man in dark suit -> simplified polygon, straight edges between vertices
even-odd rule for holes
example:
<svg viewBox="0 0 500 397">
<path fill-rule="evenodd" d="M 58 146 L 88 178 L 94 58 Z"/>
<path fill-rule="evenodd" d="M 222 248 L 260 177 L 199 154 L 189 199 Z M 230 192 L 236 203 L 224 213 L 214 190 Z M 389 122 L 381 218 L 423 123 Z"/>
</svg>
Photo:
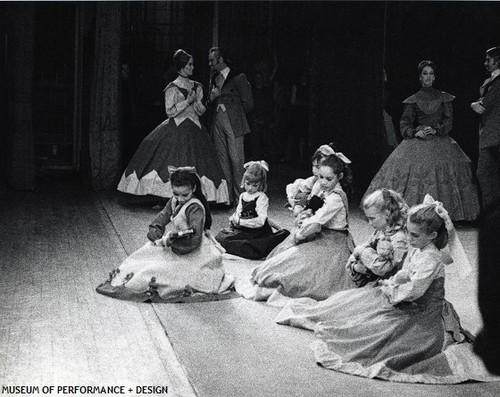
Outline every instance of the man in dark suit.
<svg viewBox="0 0 500 397">
<path fill-rule="evenodd" d="M 480 88 L 480 97 L 479 101 L 471 103 L 471 108 L 477 113 L 481 115 L 481 122 L 479 134 L 479 155 L 477 172 L 477 176 L 482 199 L 482 205 L 483 209 L 487 208 L 489 205 L 500 198 L 500 77 L 500 47 L 495 47 L 486 51 L 486 59 L 484 64 L 490 76 L 483 84 Z"/>
<path fill-rule="evenodd" d="M 221 47 L 212 47 L 209 52 L 209 63 L 211 70 L 211 76 L 209 90 L 209 103 L 212 107 L 214 113 L 211 130 L 212 138 L 228 184 L 231 203 L 237 202 L 241 190 L 240 185 L 242 180 L 244 168 L 244 135 L 251 132 L 246 116 L 253 108 L 253 98 L 250 84 L 245 75 L 232 68 L 226 52 Z"/>
</svg>

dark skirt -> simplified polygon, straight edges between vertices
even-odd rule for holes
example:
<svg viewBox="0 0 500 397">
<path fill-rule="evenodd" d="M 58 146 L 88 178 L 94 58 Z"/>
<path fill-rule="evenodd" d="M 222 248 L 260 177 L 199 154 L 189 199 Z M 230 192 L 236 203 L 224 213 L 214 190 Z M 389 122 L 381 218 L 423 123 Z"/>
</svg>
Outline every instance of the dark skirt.
<svg viewBox="0 0 500 397">
<path fill-rule="evenodd" d="M 449 135 L 443 136 L 429 136 L 424 140 L 415 138 L 403 140 L 386 160 L 372 181 L 364 196 L 365 197 L 377 189 L 385 188 L 394 190 L 401 194 L 410 206 L 421 204 L 426 194 L 430 194 L 435 200 L 441 201 L 451 217 L 455 221 L 468 221 L 476 219 L 480 210 L 477 187 L 472 175 L 471 161 L 456 142 Z"/>
<path fill-rule="evenodd" d="M 177 126 L 173 119 L 167 119 L 158 126 L 143 140 L 123 174 L 117 190 L 127 193 L 137 195 L 153 195 L 168 198 L 172 196 L 168 166 L 180 167 L 185 166 L 191 166 L 195 167 L 202 183 L 202 189 L 208 201 L 228 204 L 229 200 L 227 184 L 214 147 L 204 126 L 199 127 L 188 118 Z"/>
<path fill-rule="evenodd" d="M 232 228 L 228 230 L 222 230 L 215 238 L 220 243 L 227 253 L 250 259 L 261 259 L 266 257 L 271 251 L 288 237 L 290 232 L 284 229 L 274 232 L 267 221 L 261 228 L 250 228 L 244 227 Z"/>
</svg>

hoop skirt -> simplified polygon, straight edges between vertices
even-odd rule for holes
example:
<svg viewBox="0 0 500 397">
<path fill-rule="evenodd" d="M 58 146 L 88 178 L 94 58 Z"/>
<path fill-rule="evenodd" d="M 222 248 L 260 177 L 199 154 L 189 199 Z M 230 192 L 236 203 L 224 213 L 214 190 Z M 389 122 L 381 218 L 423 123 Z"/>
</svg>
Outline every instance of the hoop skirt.
<svg viewBox="0 0 500 397">
<path fill-rule="evenodd" d="M 381 188 L 387 188 L 396 191 L 402 195 L 409 206 L 417 205 L 422 202 L 427 193 L 441 201 L 453 220 L 475 220 L 479 213 L 479 204 L 476 186 L 473 181 L 471 161 L 456 142 L 449 135 L 439 136 L 428 135 L 425 140 L 415 139 L 404 139 L 396 148 L 387 159 L 373 179 L 365 193 L 364 197 Z"/>
<path fill-rule="evenodd" d="M 209 202 L 229 204 L 229 198 L 227 184 L 219 161 L 212 143 L 204 126 L 199 127 L 188 117 L 177 126 L 173 118 L 169 118 L 156 127 L 142 142 L 133 157 L 122 176 L 118 186 L 118 190 L 127 193 L 137 195 L 153 195 L 168 198 L 172 196 L 172 192 L 169 179 L 168 166 L 195 166 L 201 180 L 203 193 Z"/>
<path fill-rule="evenodd" d="M 471 161 L 455 141 L 448 135 L 452 128 L 453 113 L 452 104 L 454 96 L 446 92 L 437 90 L 431 87 L 423 87 L 420 91 L 403 101 L 405 109 L 400 121 L 401 133 L 404 139 L 389 156 L 371 182 L 363 198 L 378 189 L 385 188 L 394 190 L 401 194 L 410 206 L 416 205 L 422 202 L 427 193 L 437 200 L 441 201 L 453 221 L 466 221 L 475 220 L 479 214 L 480 208 L 476 184 L 472 175 Z M 420 139 L 415 135 L 422 131 L 426 134 L 425 139 Z M 425 128 L 433 128 L 434 133 L 427 133 Z"/>
</svg>

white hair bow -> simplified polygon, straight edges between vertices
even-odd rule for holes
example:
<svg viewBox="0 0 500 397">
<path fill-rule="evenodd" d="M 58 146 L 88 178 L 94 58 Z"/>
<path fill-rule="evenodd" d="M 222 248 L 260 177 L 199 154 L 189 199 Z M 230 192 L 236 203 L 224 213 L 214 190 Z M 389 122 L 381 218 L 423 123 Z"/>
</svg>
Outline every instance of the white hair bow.
<svg viewBox="0 0 500 397">
<path fill-rule="evenodd" d="M 331 146 L 324 144 L 325 145 L 321 145 L 318 149 L 322 154 L 327 155 L 335 155 L 340 159 L 346 164 L 350 164 L 352 163 L 343 153 L 339 152 L 335 152 L 333 148 Z"/>
<path fill-rule="evenodd" d="M 250 161 L 244 164 L 244 168 L 247 169 L 250 165 L 257 164 L 261 166 L 263 168 L 268 172 L 269 172 L 269 167 L 268 163 L 264 160 L 259 160 L 261 161 Z"/>
<path fill-rule="evenodd" d="M 426 194 L 423 201 L 423 204 L 430 205 L 434 205 L 435 209 L 435 211 L 439 217 L 441 217 L 445 223 L 446 228 L 448 232 L 455 229 L 452 221 L 447 211 L 444 207 L 442 203 L 442 202 L 435 200 L 430 194 Z"/>
<path fill-rule="evenodd" d="M 448 235 L 448 245 L 443 248 L 443 260 L 446 264 L 455 263 L 457 269 L 460 277 L 464 278 L 472 272 L 472 267 L 463 247 L 458 237 L 452 221 L 448 213 L 441 202 L 436 200 L 430 195 L 426 194 L 422 204 L 433 205 L 438 216 L 444 220 Z"/>
</svg>

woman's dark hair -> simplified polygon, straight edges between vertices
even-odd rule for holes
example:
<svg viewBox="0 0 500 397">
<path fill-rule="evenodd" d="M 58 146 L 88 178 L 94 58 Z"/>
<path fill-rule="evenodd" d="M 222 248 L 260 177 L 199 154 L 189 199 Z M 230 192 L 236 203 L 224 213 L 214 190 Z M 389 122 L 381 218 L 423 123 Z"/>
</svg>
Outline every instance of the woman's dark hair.
<svg viewBox="0 0 500 397">
<path fill-rule="evenodd" d="M 185 186 L 189 186 L 195 189 L 193 196 L 200 200 L 205 210 L 205 222 L 204 229 L 207 230 L 211 228 L 212 220 L 210 210 L 208 203 L 202 191 L 201 182 L 197 174 L 183 170 L 177 170 L 172 173 L 170 177 L 171 185 L 176 187 Z"/>
<path fill-rule="evenodd" d="M 186 66 L 189 61 L 192 57 L 192 56 L 183 50 L 179 49 L 174 53 L 173 58 L 173 63 L 176 71 L 178 72 Z"/>
<path fill-rule="evenodd" d="M 347 193 L 352 193 L 352 172 L 350 166 L 343 161 L 336 155 L 329 155 L 320 160 L 319 166 L 326 166 L 330 167 L 339 178 L 339 181 L 343 189 Z"/>
<path fill-rule="evenodd" d="M 419 76 L 420 76 L 424 68 L 427 67 L 427 66 L 432 68 L 435 74 L 437 73 L 436 65 L 433 61 L 429 60 L 422 60 L 418 65 L 418 72 Z"/>
</svg>

